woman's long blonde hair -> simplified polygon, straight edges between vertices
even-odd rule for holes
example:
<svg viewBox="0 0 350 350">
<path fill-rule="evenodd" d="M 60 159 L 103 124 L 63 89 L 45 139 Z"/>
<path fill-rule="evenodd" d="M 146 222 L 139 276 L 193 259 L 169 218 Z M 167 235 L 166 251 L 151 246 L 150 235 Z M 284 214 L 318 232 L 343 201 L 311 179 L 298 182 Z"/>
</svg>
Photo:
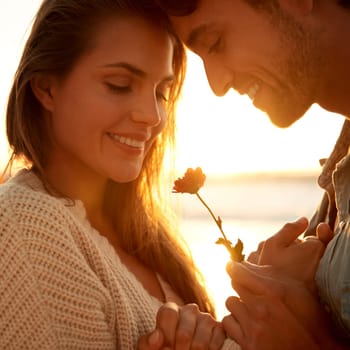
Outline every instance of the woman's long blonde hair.
<svg viewBox="0 0 350 350">
<path fill-rule="evenodd" d="M 12 151 L 9 168 L 18 160 L 24 160 L 40 177 L 45 182 L 44 171 L 50 147 L 50 136 L 49 129 L 42 116 L 40 104 L 32 92 L 30 81 L 38 73 L 56 74 L 62 76 L 67 75 L 81 55 L 87 50 L 96 26 L 108 17 L 121 15 L 140 16 L 158 24 L 172 36 L 174 44 L 173 68 L 176 79 L 167 107 L 168 117 L 166 128 L 153 145 L 144 162 L 143 169 L 136 180 L 125 184 L 110 181 L 106 193 L 105 210 L 113 219 L 114 225 L 125 250 L 132 254 L 163 277 L 183 299 L 185 303 L 197 303 L 202 311 L 214 313 L 214 308 L 205 289 L 201 275 L 195 266 L 188 250 L 181 241 L 171 220 L 172 216 L 162 196 L 162 177 L 165 153 L 167 149 L 174 147 L 175 127 L 175 109 L 185 74 L 186 57 L 184 47 L 174 33 L 167 17 L 149 0 L 44 0 L 35 19 L 20 62 L 9 97 L 6 117 L 7 135 Z"/>
</svg>

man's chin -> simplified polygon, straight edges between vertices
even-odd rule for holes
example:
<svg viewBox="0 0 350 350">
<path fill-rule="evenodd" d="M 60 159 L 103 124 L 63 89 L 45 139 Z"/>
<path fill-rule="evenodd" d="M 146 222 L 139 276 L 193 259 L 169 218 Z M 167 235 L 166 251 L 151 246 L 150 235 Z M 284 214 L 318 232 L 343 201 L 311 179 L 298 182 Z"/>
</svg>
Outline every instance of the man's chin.
<svg viewBox="0 0 350 350">
<path fill-rule="evenodd" d="M 272 111 L 274 112 L 269 111 L 265 111 L 265 112 L 268 116 L 271 122 L 276 126 L 280 128 L 287 128 L 289 127 L 301 118 L 303 117 L 307 110 L 306 108 L 305 110 L 299 111 L 294 111 L 292 114 L 292 111 Z"/>
<path fill-rule="evenodd" d="M 276 127 L 281 128 L 286 128 L 290 127 L 295 122 L 300 118 L 291 120 L 287 119 L 277 118 L 271 118 L 269 115 L 270 120 Z"/>
</svg>

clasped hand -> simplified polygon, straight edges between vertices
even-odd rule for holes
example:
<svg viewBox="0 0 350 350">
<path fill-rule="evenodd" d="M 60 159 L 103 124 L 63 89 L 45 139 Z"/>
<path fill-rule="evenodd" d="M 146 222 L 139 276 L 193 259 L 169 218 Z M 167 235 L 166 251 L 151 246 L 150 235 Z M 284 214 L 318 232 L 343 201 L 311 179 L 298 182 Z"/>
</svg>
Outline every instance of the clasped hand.
<svg viewBox="0 0 350 350">
<path fill-rule="evenodd" d="M 210 349 L 215 350 L 221 348 L 226 336 L 221 323 L 217 322 L 210 314 L 200 312 L 196 304 L 188 304 L 184 306 L 179 306 L 171 302 L 162 305 L 157 314 L 156 329 L 152 332 L 141 337 L 138 343 L 138 350 L 145 350 L 174 349 L 179 350 L 202 349 Z"/>
<path fill-rule="evenodd" d="M 232 314 L 224 318 L 223 324 L 227 334 L 237 341 L 243 349 L 271 350 L 276 349 L 327 349 L 329 345 L 326 345 L 331 337 L 329 317 L 319 302 L 314 277 L 319 261 L 323 254 L 327 243 L 333 237 L 328 225 L 322 224 L 317 228 L 317 236 L 305 239 L 297 239 L 307 227 L 308 223 L 306 219 L 302 218 L 295 222 L 287 224 L 275 235 L 260 245 L 258 250 L 249 257 L 250 262 L 246 262 L 242 264 L 232 263 L 228 265 L 227 270 L 231 278 L 233 287 L 240 297 L 229 297 L 225 305 Z"/>
<path fill-rule="evenodd" d="M 226 303 L 227 307 L 231 314 L 223 319 L 222 324 L 216 321 L 209 314 L 201 313 L 196 305 L 190 304 L 180 307 L 173 303 L 167 303 L 162 306 L 157 314 L 156 329 L 152 332 L 141 337 L 138 344 L 138 350 L 179 349 L 220 349 L 226 337 L 225 333 L 239 343 L 243 349 L 271 350 L 276 349 L 319 349 L 320 333 L 326 335 L 329 328 L 328 317 L 318 301 L 314 277 L 319 261 L 323 254 L 327 243 L 332 237 L 332 233 L 328 226 L 323 224 L 318 227 L 317 236 L 304 239 L 297 239 L 307 227 L 308 222 L 304 217 L 295 222 L 286 224 L 278 233 L 259 245 L 258 250 L 250 255 L 247 263 L 239 264 L 233 263 L 228 265 L 227 269 L 232 281 L 232 285 L 240 297 L 229 297 Z"/>
</svg>

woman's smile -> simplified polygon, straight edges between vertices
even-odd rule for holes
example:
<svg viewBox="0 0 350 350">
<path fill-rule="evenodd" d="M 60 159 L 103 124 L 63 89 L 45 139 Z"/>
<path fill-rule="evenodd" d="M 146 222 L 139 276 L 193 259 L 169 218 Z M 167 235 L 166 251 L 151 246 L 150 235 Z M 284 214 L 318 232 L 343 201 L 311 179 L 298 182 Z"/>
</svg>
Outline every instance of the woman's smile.
<svg viewBox="0 0 350 350">
<path fill-rule="evenodd" d="M 128 137 L 123 136 L 113 133 L 108 133 L 109 136 L 120 143 L 125 144 L 131 147 L 138 148 L 144 148 L 146 140 L 143 141 L 135 139 Z"/>
</svg>

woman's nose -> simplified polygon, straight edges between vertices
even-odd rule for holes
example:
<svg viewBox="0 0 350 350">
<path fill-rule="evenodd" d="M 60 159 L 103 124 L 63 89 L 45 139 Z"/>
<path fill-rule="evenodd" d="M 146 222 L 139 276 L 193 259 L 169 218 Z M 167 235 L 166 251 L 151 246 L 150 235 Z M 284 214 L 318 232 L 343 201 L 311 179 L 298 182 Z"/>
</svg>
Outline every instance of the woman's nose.
<svg viewBox="0 0 350 350">
<path fill-rule="evenodd" d="M 132 112 L 132 120 L 135 122 L 144 124 L 153 127 L 157 126 L 161 121 L 161 117 L 159 107 L 157 101 L 155 97 L 154 96 L 151 100 L 150 98 L 146 101 L 147 100 L 140 101 L 140 105 L 138 108 L 134 108 Z"/>
</svg>

